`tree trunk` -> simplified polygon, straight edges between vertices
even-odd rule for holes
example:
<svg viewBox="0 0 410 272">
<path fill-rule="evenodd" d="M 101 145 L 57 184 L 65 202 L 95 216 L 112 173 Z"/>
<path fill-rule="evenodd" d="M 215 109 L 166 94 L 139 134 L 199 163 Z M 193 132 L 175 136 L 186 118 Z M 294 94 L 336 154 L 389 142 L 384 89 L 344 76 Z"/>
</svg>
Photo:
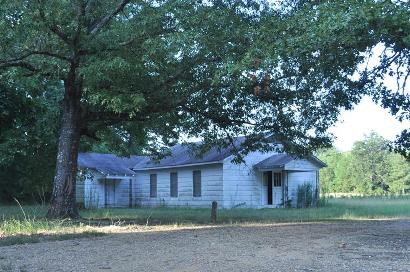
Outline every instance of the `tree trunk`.
<svg viewBox="0 0 410 272">
<path fill-rule="evenodd" d="M 79 214 L 77 209 L 75 195 L 76 188 L 77 162 L 79 145 L 81 134 L 81 93 L 82 85 L 81 81 L 78 82 L 72 78 L 65 80 L 65 95 L 62 103 L 61 124 L 58 145 L 58 149 L 55 174 L 50 205 L 47 215 L 48 218 L 78 218 Z"/>
</svg>

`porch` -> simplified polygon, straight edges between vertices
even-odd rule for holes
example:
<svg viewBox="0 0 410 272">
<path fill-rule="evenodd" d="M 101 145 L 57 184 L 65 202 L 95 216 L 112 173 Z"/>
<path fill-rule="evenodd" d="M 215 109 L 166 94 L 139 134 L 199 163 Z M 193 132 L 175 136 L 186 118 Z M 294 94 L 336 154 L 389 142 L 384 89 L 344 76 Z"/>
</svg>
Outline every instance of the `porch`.
<svg viewBox="0 0 410 272">
<path fill-rule="evenodd" d="M 299 186 L 305 183 L 311 184 L 314 192 L 318 195 L 319 181 L 319 163 L 314 159 L 302 159 L 296 158 L 287 154 L 276 154 L 254 165 L 254 169 L 258 172 L 257 176 L 260 181 L 260 200 L 261 198 L 260 207 L 263 208 L 275 208 L 296 206 L 297 200 L 297 190 Z"/>
</svg>

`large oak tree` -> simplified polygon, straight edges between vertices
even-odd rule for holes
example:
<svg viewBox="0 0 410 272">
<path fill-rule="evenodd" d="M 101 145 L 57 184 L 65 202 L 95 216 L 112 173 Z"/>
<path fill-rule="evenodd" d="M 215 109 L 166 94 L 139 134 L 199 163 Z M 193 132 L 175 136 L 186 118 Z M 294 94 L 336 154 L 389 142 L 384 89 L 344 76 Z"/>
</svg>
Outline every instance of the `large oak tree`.
<svg viewBox="0 0 410 272">
<path fill-rule="evenodd" d="M 140 146 L 158 150 L 178 139 L 181 134 L 204 138 L 202 151 L 212 145 L 230 145 L 234 136 L 247 135 L 246 140 L 238 150 L 238 157 L 252 150 L 277 148 L 272 142 L 279 142 L 286 151 L 302 154 L 329 144 L 332 138 L 326 130 L 336 121 L 340 108 L 350 109 L 363 95 L 376 90 L 377 76 L 355 75 L 365 60 L 364 53 L 385 39 L 377 22 L 382 22 L 385 5 L 391 8 L 394 14 L 408 14 L 406 9 L 390 2 L 386 3 L 351 1 L 357 7 L 365 7 L 371 14 L 361 13 L 344 2 L 327 1 L 284 1 L 282 5 L 273 7 L 263 1 L 177 1 L 121 0 L 99 1 L 95 0 L 33 1 L 2 1 L 0 9 L 0 68 L 3 73 L 11 73 L 18 78 L 33 77 L 50 88 L 45 92 L 62 92 L 58 151 L 51 204 L 48 214 L 50 218 L 79 216 L 75 204 L 75 182 L 77 170 L 77 156 L 82 135 L 97 141 L 104 139 L 124 143 L 127 147 Z M 363 20 L 368 20 L 374 24 L 362 25 Z M 382 71 L 381 66 L 371 71 Z"/>
</svg>

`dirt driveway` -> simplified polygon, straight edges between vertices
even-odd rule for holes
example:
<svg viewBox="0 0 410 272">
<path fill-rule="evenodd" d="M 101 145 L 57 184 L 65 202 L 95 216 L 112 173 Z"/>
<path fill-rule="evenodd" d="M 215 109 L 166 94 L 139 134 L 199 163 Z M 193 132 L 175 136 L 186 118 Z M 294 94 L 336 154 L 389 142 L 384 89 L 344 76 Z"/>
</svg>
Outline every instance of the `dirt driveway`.
<svg viewBox="0 0 410 272">
<path fill-rule="evenodd" d="M 0 270 L 10 271 L 231 271 L 387 271 L 410 271 L 410 221 L 379 221 L 331 223 L 231 226 L 190 229 L 171 229 L 157 228 L 90 238 L 4 247 L 0 247 Z"/>
</svg>

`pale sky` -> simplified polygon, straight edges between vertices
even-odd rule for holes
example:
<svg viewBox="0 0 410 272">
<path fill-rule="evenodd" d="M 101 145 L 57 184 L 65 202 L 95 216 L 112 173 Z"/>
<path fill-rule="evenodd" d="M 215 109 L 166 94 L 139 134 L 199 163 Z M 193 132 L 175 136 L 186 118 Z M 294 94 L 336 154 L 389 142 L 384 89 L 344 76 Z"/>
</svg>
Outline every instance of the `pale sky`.
<svg viewBox="0 0 410 272">
<path fill-rule="evenodd" d="M 330 130 L 337 138 L 334 143 L 335 147 L 342 151 L 346 151 L 351 150 L 354 142 L 360 140 L 364 140 L 364 135 L 369 134 L 372 130 L 389 140 L 394 140 L 396 136 L 405 128 L 410 128 L 410 122 L 401 123 L 392 116 L 389 111 L 374 103 L 369 97 L 365 97 L 352 111 L 345 111 L 340 115 L 338 123 L 332 128 Z"/>
<path fill-rule="evenodd" d="M 328 131 L 333 133 L 337 139 L 335 139 L 334 144 L 335 147 L 342 151 L 347 151 L 351 149 L 355 141 L 363 140 L 364 136 L 374 131 L 388 140 L 395 140 L 396 136 L 404 129 L 410 129 L 410 122 L 408 121 L 401 123 L 390 114 L 388 110 L 383 108 L 372 101 L 370 97 L 364 97 L 360 103 L 354 107 L 353 111 L 344 111 L 342 112 L 336 125 Z M 371 54 L 368 57 L 368 62 L 364 61 L 359 67 L 359 69 L 363 69 L 367 65 L 369 69 L 380 64 L 380 56 L 385 48 L 382 44 L 378 44 L 371 50 Z M 392 91 L 398 91 L 396 76 L 386 74 L 383 80 L 383 84 Z M 410 86 L 410 79 L 408 79 L 407 86 Z M 404 80 L 400 80 L 402 83 Z"/>
</svg>

